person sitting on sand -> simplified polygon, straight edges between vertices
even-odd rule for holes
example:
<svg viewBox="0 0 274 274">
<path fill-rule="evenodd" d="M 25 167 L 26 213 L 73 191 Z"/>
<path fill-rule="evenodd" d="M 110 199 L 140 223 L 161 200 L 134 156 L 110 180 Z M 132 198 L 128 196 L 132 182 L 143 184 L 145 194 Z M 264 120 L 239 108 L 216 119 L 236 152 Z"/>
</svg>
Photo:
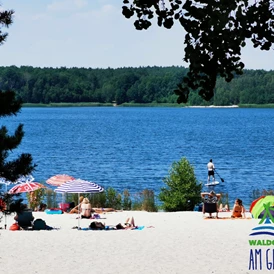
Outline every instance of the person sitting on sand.
<svg viewBox="0 0 274 274">
<path fill-rule="evenodd" d="M 80 207 L 81 209 L 81 218 L 88 218 L 86 219 L 92 218 L 92 212 L 94 212 L 94 210 L 93 210 L 89 201 L 88 198 L 84 198 L 82 202 Z"/>
<path fill-rule="evenodd" d="M 28 229 L 32 227 L 33 223 L 34 217 L 32 213 L 32 211 L 27 210 L 27 205 L 25 204 L 24 203 L 21 207 L 16 210 L 16 216 L 14 218 L 15 222 L 16 220 L 18 224 L 22 229 Z"/>
<path fill-rule="evenodd" d="M 80 203 L 76 206 L 70 210 L 69 214 L 74 214 L 75 213 L 79 214 L 80 213 L 79 210 L 81 205 L 84 198 L 83 196 L 80 196 L 79 201 Z"/>
<path fill-rule="evenodd" d="M 203 203 L 209 203 L 213 203 L 216 204 L 216 212 L 217 212 L 216 216 L 218 219 L 218 210 L 217 205 L 219 200 L 221 196 L 221 194 L 217 194 L 212 190 L 213 191 L 201 193 L 201 197 L 203 198 Z M 203 204 L 203 208 L 202 210 L 203 214 L 205 214 L 204 205 L 205 204 Z M 212 213 L 209 213 L 209 217 L 212 218 Z"/>
<path fill-rule="evenodd" d="M 245 218 L 245 209 L 242 203 L 242 200 L 240 199 L 236 199 L 235 202 L 232 213 L 232 218 L 243 218 L 241 217 Z"/>
<path fill-rule="evenodd" d="M 43 203 L 40 203 L 39 208 L 38 212 L 39 211 L 45 211 L 47 209 L 47 205 Z"/>
</svg>

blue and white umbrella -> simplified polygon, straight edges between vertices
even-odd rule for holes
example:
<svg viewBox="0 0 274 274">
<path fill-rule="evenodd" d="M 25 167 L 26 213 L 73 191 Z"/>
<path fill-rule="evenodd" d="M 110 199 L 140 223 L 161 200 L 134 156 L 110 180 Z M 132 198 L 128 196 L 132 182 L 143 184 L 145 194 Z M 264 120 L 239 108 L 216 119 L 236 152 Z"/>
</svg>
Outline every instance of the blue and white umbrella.
<svg viewBox="0 0 274 274">
<path fill-rule="evenodd" d="M 104 188 L 92 182 L 87 181 L 80 179 L 76 179 L 67 182 L 61 185 L 54 190 L 55 192 L 64 193 L 99 193 L 104 191 Z"/>
<path fill-rule="evenodd" d="M 56 188 L 54 191 L 60 193 L 78 193 L 78 204 L 80 204 L 80 193 L 99 193 L 104 191 L 104 188 L 92 182 L 87 181 L 80 179 L 74 179 L 76 180 L 72 180 L 65 183 Z M 80 212 L 79 210 L 78 223 L 78 228 L 80 228 Z"/>
</svg>

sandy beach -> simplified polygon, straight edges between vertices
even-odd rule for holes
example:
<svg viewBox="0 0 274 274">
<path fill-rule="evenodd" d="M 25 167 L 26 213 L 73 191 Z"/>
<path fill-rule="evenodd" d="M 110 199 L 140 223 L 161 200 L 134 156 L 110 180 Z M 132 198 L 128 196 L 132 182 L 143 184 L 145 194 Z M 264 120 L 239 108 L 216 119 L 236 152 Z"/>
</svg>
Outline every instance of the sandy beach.
<svg viewBox="0 0 274 274">
<path fill-rule="evenodd" d="M 61 229 L 49 231 L 19 231 L 1 230 L 0 241 L 1 241 L 0 262 L 3 273 L 11 274 L 16 273 L 96 273 L 210 273 L 253 273 L 249 268 L 250 254 L 249 235 L 253 227 L 258 225 L 258 220 L 252 219 L 235 220 L 231 219 L 204 219 L 203 214 L 199 212 L 152 213 L 136 211 L 124 211 L 101 214 L 101 221 L 109 225 L 114 225 L 125 220 L 129 216 L 134 216 L 137 225 L 146 227 L 142 230 L 90 231 L 71 229 L 78 224 L 75 214 L 49 215 L 43 212 L 34 212 L 35 218 L 43 218 L 48 225 Z M 79 225 L 83 228 L 88 226 L 92 220 L 82 219 Z M 13 216 L 8 216 L 7 221 L 8 228 L 13 222 Z M 230 212 L 218 214 L 220 217 L 229 216 Z M 1 227 L 6 222 L 2 218 Z M 262 269 L 259 273 L 265 273 Z"/>
</svg>

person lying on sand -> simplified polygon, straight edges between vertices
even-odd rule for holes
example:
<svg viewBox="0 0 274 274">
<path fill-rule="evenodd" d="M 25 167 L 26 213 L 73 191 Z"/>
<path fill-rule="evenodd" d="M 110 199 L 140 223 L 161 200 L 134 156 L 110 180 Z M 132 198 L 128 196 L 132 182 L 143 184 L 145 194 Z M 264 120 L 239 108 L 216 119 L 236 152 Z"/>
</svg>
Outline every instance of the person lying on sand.
<svg viewBox="0 0 274 274">
<path fill-rule="evenodd" d="M 126 219 L 125 223 L 119 223 L 116 225 L 115 226 L 111 225 L 106 226 L 104 223 L 96 221 L 91 222 L 91 223 L 89 226 L 90 229 L 93 230 L 118 230 L 122 229 L 127 230 L 129 229 L 130 230 L 137 228 L 137 227 L 135 224 L 134 218 L 132 217 Z"/>
<path fill-rule="evenodd" d="M 126 219 L 125 223 L 120 223 L 116 225 L 116 229 L 132 229 L 136 228 L 134 218 L 132 217 L 130 217 Z"/>
<path fill-rule="evenodd" d="M 97 213 L 102 213 L 111 212 L 115 212 L 116 210 L 112 208 L 93 208 L 94 212 Z"/>
</svg>

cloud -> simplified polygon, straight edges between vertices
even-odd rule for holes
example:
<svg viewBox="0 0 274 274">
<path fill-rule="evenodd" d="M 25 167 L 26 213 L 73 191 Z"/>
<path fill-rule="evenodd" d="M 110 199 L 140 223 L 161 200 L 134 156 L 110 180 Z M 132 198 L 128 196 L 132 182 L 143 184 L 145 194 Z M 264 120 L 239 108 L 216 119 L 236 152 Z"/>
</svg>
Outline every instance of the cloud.
<svg viewBox="0 0 274 274">
<path fill-rule="evenodd" d="M 58 12 L 67 11 L 72 11 L 76 9 L 81 9 L 89 4 L 88 3 L 86 0 L 65 0 L 63 1 L 56 1 L 51 4 L 48 5 L 47 8 L 50 11 Z"/>
</svg>

